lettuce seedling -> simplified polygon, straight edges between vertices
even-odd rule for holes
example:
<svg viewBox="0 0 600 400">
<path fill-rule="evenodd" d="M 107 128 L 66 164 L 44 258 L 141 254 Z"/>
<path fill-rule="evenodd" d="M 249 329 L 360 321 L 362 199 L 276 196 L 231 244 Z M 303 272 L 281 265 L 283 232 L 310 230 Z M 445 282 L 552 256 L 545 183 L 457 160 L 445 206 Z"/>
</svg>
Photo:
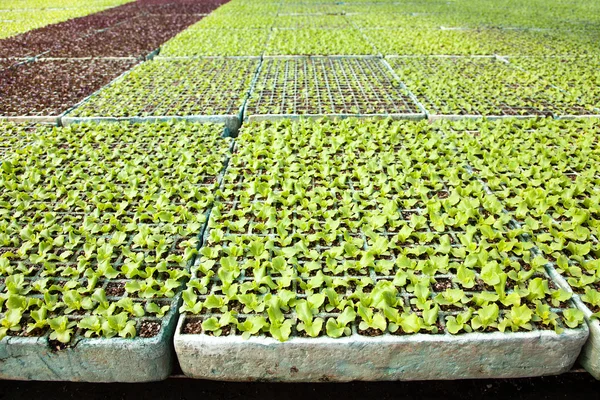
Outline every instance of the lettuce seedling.
<svg viewBox="0 0 600 400">
<path fill-rule="evenodd" d="M 464 331 L 468 333 L 473 331 L 469 323 L 473 313 L 472 309 L 459 313 L 457 316 L 446 316 L 446 327 L 451 334 L 456 334 L 460 332 L 460 331 Z"/>
<path fill-rule="evenodd" d="M 327 321 L 326 327 L 326 331 L 328 336 L 334 338 L 338 338 L 342 336 L 349 336 L 351 333 L 351 329 L 348 325 L 356 319 L 356 313 L 352 307 L 348 305 L 343 311 L 336 319 L 330 317 Z"/>
<path fill-rule="evenodd" d="M 563 321 L 568 327 L 573 329 L 577 327 L 583 323 L 584 319 L 584 313 L 579 310 L 574 308 L 570 308 L 563 311 Z"/>
<path fill-rule="evenodd" d="M 54 318 L 48 320 L 49 325 L 52 330 L 50 337 L 51 340 L 56 340 L 60 342 L 65 344 L 70 342 L 73 329 L 76 325 L 76 322 L 71 321 L 70 322 L 66 316 L 62 316 Z"/>
<path fill-rule="evenodd" d="M 508 328 L 515 332 L 521 329 L 532 330 L 533 327 L 531 323 L 533 316 L 533 311 L 526 305 L 519 306 L 513 306 L 510 311 L 504 317 L 499 323 L 498 328 L 502 333 Z"/>
<path fill-rule="evenodd" d="M 499 314 L 499 308 L 497 304 L 493 303 L 485 305 L 479 309 L 477 311 L 476 315 L 472 318 L 471 323 L 472 328 L 476 330 L 482 329 L 485 330 L 490 327 L 497 328 L 498 324 L 497 322 Z"/>
<path fill-rule="evenodd" d="M 296 326 L 300 332 L 305 331 L 308 336 L 312 337 L 317 337 L 321 331 L 324 321 L 322 318 L 314 318 L 313 311 L 311 305 L 308 301 L 304 300 L 299 300 L 296 304 L 295 308 L 296 314 L 301 322 Z"/>
<path fill-rule="evenodd" d="M 363 304 L 359 303 L 357 311 L 358 315 L 361 317 L 361 321 L 359 325 L 359 329 L 364 331 L 370 328 L 379 330 L 383 332 L 387 328 L 387 323 L 386 319 L 384 315 L 380 313 L 374 313 L 373 309 L 363 306 Z"/>
<path fill-rule="evenodd" d="M 259 316 L 251 316 L 247 318 L 242 322 L 238 322 L 236 326 L 238 330 L 242 332 L 242 337 L 246 340 L 264 330 L 270 326 L 263 316 L 257 315 Z"/>
<path fill-rule="evenodd" d="M 225 313 L 218 319 L 215 317 L 211 317 L 203 321 L 202 325 L 202 329 L 208 332 L 212 332 L 214 336 L 220 336 L 222 333 L 222 328 L 223 328 L 231 324 L 237 324 L 238 322 L 236 318 L 233 315 L 231 311 Z"/>
</svg>

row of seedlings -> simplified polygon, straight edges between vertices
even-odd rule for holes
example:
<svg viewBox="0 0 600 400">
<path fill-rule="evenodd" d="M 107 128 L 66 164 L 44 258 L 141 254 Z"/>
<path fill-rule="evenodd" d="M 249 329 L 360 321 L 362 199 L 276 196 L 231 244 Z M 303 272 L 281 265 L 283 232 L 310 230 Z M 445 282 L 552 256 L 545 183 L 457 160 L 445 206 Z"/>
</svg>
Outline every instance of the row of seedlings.
<svg viewBox="0 0 600 400">
<path fill-rule="evenodd" d="M 163 1 L 144 0 L 126 4 L 83 17 L 48 26 L 19 35 L 0 40 L 0 57 L 31 57 L 35 56 L 62 57 L 143 57 L 157 50 L 160 45 L 219 6 L 223 1 L 192 3 L 186 0 Z M 49 12 L 45 10 L 42 14 Z"/>
<path fill-rule="evenodd" d="M 259 61 L 253 58 L 160 59 L 137 68 L 117 83 L 104 90 L 63 119 L 65 123 L 88 118 L 100 119 L 181 117 L 194 119 L 227 120 L 232 130 L 239 128 L 243 114 L 248 121 L 306 116 L 310 117 L 385 116 L 410 119 L 426 118 L 439 119 L 480 118 L 484 116 L 496 118 L 505 117 L 533 118 L 539 116 L 565 117 L 598 115 L 598 97 L 593 90 L 587 91 L 581 81 L 555 79 L 558 87 L 546 80 L 548 73 L 532 73 L 518 66 L 524 59 L 515 59 L 509 63 L 496 57 L 392 57 L 385 61 L 366 57 L 311 57 L 267 58 L 260 63 L 260 71 L 255 74 Z M 587 76 L 594 77 L 591 69 Z M 565 67 L 564 74 L 572 68 Z M 256 84 L 251 87 L 255 76 Z"/>
<path fill-rule="evenodd" d="M 11 37 L 26 32 L 53 24 L 96 13 L 104 10 L 109 7 L 113 7 L 133 0 L 116 0 L 99 4 L 91 2 L 86 2 L 83 6 L 80 4 L 70 7 L 62 7 L 58 5 L 49 9 L 43 6 L 39 6 L 30 7 L 24 2 L 20 2 L 19 8 L 7 8 L 4 3 L 0 5 L 0 39 Z"/>
<path fill-rule="evenodd" d="M 7 379 L 138 382 L 164 379 L 169 376 L 173 362 L 172 341 L 183 282 L 189 277 L 189 266 L 197 251 L 198 241 L 230 148 L 230 140 L 222 137 L 223 126 L 180 123 L 165 124 L 98 124 L 59 128 L 38 126 L 32 131 L 12 125 L 2 124 L 2 136 L 12 136 L 11 149 L 2 154 L 0 205 L 0 350 L 3 360 L 0 366 L 0 378 Z"/>
<path fill-rule="evenodd" d="M 479 177 L 484 180 L 489 189 L 504 203 L 509 214 L 516 224 L 528 227 L 531 241 L 537 252 L 551 262 L 549 268 L 556 279 L 567 290 L 574 293 L 575 302 L 582 311 L 591 327 L 590 339 L 583 351 L 580 363 L 596 377 L 600 378 L 600 355 L 598 351 L 600 338 L 600 246 L 598 241 L 600 226 L 600 152 L 598 148 L 598 137 L 600 133 L 597 122 L 593 120 L 557 121 L 547 120 L 533 121 L 516 121 L 476 124 L 458 124 L 450 127 L 458 143 Z"/>
<path fill-rule="evenodd" d="M 180 31 L 202 18 L 204 14 L 174 14 L 194 6 L 185 0 L 169 2 L 146 0 L 117 7 L 100 13 L 54 25 L 18 36 L 0 41 L 0 55 L 8 60 L 0 64 L 10 66 L 0 69 L 0 89 L 3 95 L 0 101 L 0 119 L 58 123 L 62 116 L 95 92 L 138 64 L 139 60 L 157 52 L 159 46 Z M 44 56 L 31 62 L 23 63 L 19 57 L 27 57 Z M 221 2 L 217 1 L 205 4 L 215 9 Z"/>
<path fill-rule="evenodd" d="M 245 118 L 251 121 L 265 119 L 290 118 L 299 116 L 306 117 L 323 117 L 371 116 L 416 119 L 424 118 L 425 114 L 411 98 L 409 93 L 403 89 L 383 63 L 377 58 L 368 58 L 305 57 L 300 58 L 265 58 L 262 63 L 260 72 L 244 112 Z"/>
<path fill-rule="evenodd" d="M 498 54 L 506 56 L 546 56 L 569 55 L 586 55 L 599 54 L 596 43 L 598 39 L 597 34 L 585 35 L 578 32 L 526 30 L 522 31 L 491 29 L 455 29 L 433 28 L 415 28 L 406 27 L 399 29 L 360 29 L 369 40 L 383 55 L 493 55 Z"/>
<path fill-rule="evenodd" d="M 594 32 L 594 23 L 600 20 L 597 16 L 600 11 L 600 6 L 592 0 L 575 3 L 564 2 L 554 3 L 550 7 L 542 0 L 531 2 L 516 2 L 508 6 L 504 3 L 492 3 L 485 1 L 474 0 L 461 2 L 460 7 L 451 2 L 436 1 L 401 3 L 394 1 L 382 1 L 368 3 L 343 2 L 332 4 L 320 3 L 316 4 L 304 3 L 283 3 L 279 12 L 330 13 L 345 14 L 352 21 L 363 28 L 376 29 L 402 28 L 407 26 L 421 28 L 437 28 L 442 27 L 465 30 L 467 28 L 487 29 L 502 32 L 536 30 L 544 31 L 561 30 L 567 33 L 585 30 Z"/>
<path fill-rule="evenodd" d="M 140 15 L 145 15 L 147 10 L 141 8 L 137 2 L 130 3 L 115 7 L 80 18 L 76 18 L 63 22 L 50 25 L 21 34 L 0 40 L 0 57 L 36 57 L 45 54 L 54 49 L 67 49 L 85 38 L 118 26 Z"/>
<path fill-rule="evenodd" d="M 31 121 L 57 124 L 61 117 L 92 93 L 100 89 L 138 63 L 136 60 L 98 59 L 88 60 L 65 59 L 61 60 L 43 60 L 21 64 L 15 68 L 10 68 L 0 72 L 0 120 L 4 119 L 16 121 Z"/>
<path fill-rule="evenodd" d="M 555 85 L 565 92 L 569 93 L 572 99 L 577 99 L 580 109 L 570 110 L 578 115 L 593 116 L 600 116 L 600 56 L 587 56 L 585 57 L 515 57 L 508 58 L 510 64 L 536 74 L 543 79 Z"/>
<path fill-rule="evenodd" d="M 139 66 L 92 97 L 62 119 L 64 124 L 86 121 L 119 120 L 142 121 L 179 118 L 201 122 L 224 122 L 231 131 L 236 131 L 241 124 L 243 107 L 260 62 L 258 58 L 235 59 L 225 58 L 205 58 L 201 59 L 156 59 Z"/>
<path fill-rule="evenodd" d="M 447 4 L 408 5 L 395 3 L 361 4 L 348 5 L 340 4 L 281 3 L 275 2 L 258 4 L 234 1 L 172 40 L 165 46 L 164 53 L 169 56 L 198 56 L 321 55 L 487 55 L 501 54 L 507 56 L 524 55 L 536 55 L 540 56 L 597 54 L 597 35 L 595 31 L 582 31 L 571 26 L 567 29 L 558 29 L 561 25 L 554 25 L 550 28 L 528 27 L 515 29 L 509 26 L 499 27 L 488 18 L 467 18 L 468 26 L 456 26 L 463 18 L 458 18 L 455 11 L 450 9 Z M 255 17 L 249 20 L 244 16 L 251 12 Z"/>
<path fill-rule="evenodd" d="M 595 108 L 596 102 L 584 102 L 590 98 L 583 98 L 574 91 L 563 90 L 533 72 L 511 65 L 496 57 L 392 57 L 387 59 L 393 69 L 425 108 L 430 119 L 447 119 L 491 117 L 516 117 L 592 115 L 599 113 Z"/>
<path fill-rule="evenodd" d="M 554 285 L 544 269 L 547 259 L 531 252 L 531 244 L 518 239 L 528 228 L 514 229 L 497 196 L 486 194 L 482 183 L 468 171 L 465 158 L 428 123 L 347 119 L 335 122 L 302 120 L 255 123 L 243 127 L 210 216 L 200 253 L 183 296 L 182 314 L 175 336 L 175 347 L 183 372 L 192 377 L 226 380 L 266 379 L 283 381 L 437 379 L 530 376 L 559 373 L 570 369 L 589 333 L 581 314 L 569 301 L 571 293 Z"/>
</svg>

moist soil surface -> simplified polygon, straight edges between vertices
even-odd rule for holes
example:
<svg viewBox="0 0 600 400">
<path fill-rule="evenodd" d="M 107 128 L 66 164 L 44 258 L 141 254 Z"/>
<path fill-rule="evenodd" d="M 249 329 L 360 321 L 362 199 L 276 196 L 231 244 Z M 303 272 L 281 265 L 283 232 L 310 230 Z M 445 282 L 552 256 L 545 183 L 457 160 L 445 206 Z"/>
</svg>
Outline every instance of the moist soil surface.
<svg viewBox="0 0 600 400">
<path fill-rule="evenodd" d="M 104 384 L 0 381 L 0 399 L 30 400 L 34 399 L 55 400 L 140 399 L 205 399 L 259 399 L 263 400 L 284 398 L 288 400 L 323 399 L 343 399 L 347 400 L 362 399 L 392 400 L 407 399 L 435 399 L 490 400 L 494 399 L 527 400 L 554 399 L 597 399 L 600 384 L 585 372 L 574 372 L 555 377 L 497 380 L 434 381 L 427 382 L 319 383 L 288 384 L 276 383 L 239 383 L 196 380 L 175 377 L 162 382 L 133 384 Z"/>
</svg>

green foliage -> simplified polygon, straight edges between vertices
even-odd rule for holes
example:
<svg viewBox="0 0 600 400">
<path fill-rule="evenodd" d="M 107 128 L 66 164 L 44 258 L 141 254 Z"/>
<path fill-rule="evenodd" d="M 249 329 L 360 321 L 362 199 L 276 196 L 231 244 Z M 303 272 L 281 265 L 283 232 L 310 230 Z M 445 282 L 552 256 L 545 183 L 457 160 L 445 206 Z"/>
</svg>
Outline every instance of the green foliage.
<svg viewBox="0 0 600 400">
<path fill-rule="evenodd" d="M 66 343 L 71 341 L 77 327 L 84 337 L 134 337 L 139 317 L 164 317 L 174 305 L 173 300 L 189 276 L 188 268 L 197 251 L 199 233 L 217 186 L 216 177 L 221 171 L 230 143 L 221 137 L 222 127 L 210 125 L 196 126 L 185 124 L 111 125 L 84 125 L 66 128 L 37 127 L 23 132 L 9 124 L 12 139 L 6 142 L 15 149 L 4 157 L 0 177 L 3 189 L 0 193 L 0 273 L 4 283 L 0 298 L 0 338 L 9 335 L 42 335 L 49 330 L 51 339 Z M 187 291 L 184 297 L 184 304 L 195 304 L 196 293 Z M 197 285 L 201 291 L 206 280 L 199 280 Z M 202 305 L 192 310 L 199 312 Z"/>
<path fill-rule="evenodd" d="M 242 129 L 209 220 L 205 244 L 184 294 L 182 311 L 195 314 L 214 325 L 226 313 L 240 314 L 237 327 L 245 338 L 264 334 L 282 342 L 294 337 L 344 337 L 357 333 L 361 335 L 482 332 L 545 329 L 560 331 L 562 324 L 554 307 L 563 310 L 570 295 L 552 284 L 544 271 L 549 259 L 532 251 L 532 245 L 520 236 L 525 230 L 514 227 L 498 197 L 487 193 L 481 181 L 471 172 L 463 156 L 453 148 L 436 127 L 420 122 L 364 121 L 350 119 L 332 122 L 288 121 L 249 124 Z M 568 312 L 573 327 L 582 322 Z"/>
</svg>

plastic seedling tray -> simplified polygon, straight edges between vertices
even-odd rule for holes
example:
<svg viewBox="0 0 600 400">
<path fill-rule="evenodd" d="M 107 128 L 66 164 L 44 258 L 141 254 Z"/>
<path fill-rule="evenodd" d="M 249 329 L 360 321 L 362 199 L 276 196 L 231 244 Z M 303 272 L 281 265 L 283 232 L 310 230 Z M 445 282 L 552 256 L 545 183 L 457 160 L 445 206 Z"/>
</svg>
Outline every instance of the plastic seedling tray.
<svg viewBox="0 0 600 400">
<path fill-rule="evenodd" d="M 9 111 L 4 116 L 0 110 L 0 121 L 23 123 L 29 122 L 59 125 L 63 117 L 74 107 L 68 105 L 75 104 L 93 88 L 104 86 L 105 82 L 122 71 L 128 69 L 137 62 L 131 58 L 98 59 L 84 58 L 74 59 L 30 58 L 22 62 L 13 70 L 1 72 L 12 74 L 6 86 L 12 92 L 6 95 L 8 99 L 20 99 L 25 106 L 21 107 L 20 111 L 13 112 Z M 56 99 L 44 105 L 38 101 L 45 98 Z M 44 77 L 43 85 L 30 77 Z M 52 111 L 34 111 L 42 105 Z M 7 102 L 7 104 L 22 104 L 17 102 L 13 103 Z M 88 67 L 93 72 L 88 72 Z M 50 96 L 51 91 L 54 97 Z"/>
<path fill-rule="evenodd" d="M 415 100 L 402 84 L 395 80 L 381 59 L 371 56 L 342 56 L 316 57 L 296 56 L 292 57 L 281 56 L 277 57 L 265 57 L 259 71 L 257 79 L 246 105 L 243 116 L 247 122 L 256 121 L 307 118 L 311 119 L 326 118 L 330 119 L 355 117 L 366 118 L 425 119 L 425 111 Z"/>
<path fill-rule="evenodd" d="M 600 118 L 600 109 L 596 107 L 591 111 L 583 110 L 583 106 L 580 114 L 575 114 L 553 113 L 554 119 L 565 120 L 583 119 L 590 118 Z M 496 57 L 498 60 L 510 65 L 513 67 L 525 72 L 527 71 L 527 69 L 510 61 L 511 57 L 501 56 L 497 55 Z M 551 83 L 549 83 L 550 86 L 562 92 L 567 93 L 564 89 Z M 550 59 L 559 58 L 559 56 L 547 56 L 546 58 Z M 525 56 L 520 56 L 516 58 L 528 58 Z M 534 55 L 532 58 L 536 58 Z"/>
<path fill-rule="evenodd" d="M 58 116 L 0 116 L 0 122 L 28 123 L 34 123 L 55 125 L 59 126 L 61 115 Z"/>
<path fill-rule="evenodd" d="M 599 119 L 600 117 L 600 109 L 595 109 L 594 112 L 596 114 L 575 115 L 558 115 L 554 118 L 561 120 L 567 120 L 584 119 L 588 118 Z"/>
<path fill-rule="evenodd" d="M 207 379 L 237 381 L 259 380 L 276 381 L 308 381 L 395 380 L 425 380 L 487 378 L 509 378 L 559 374 L 568 371 L 574 363 L 588 335 L 588 329 L 585 325 L 577 329 L 568 329 L 559 335 L 552 331 L 540 331 L 509 333 L 471 333 L 459 335 L 442 334 L 434 335 L 419 334 L 407 336 L 396 336 L 388 334 L 377 337 L 358 336 L 354 325 L 352 336 L 336 339 L 322 337 L 313 339 L 296 337 L 282 343 L 272 338 L 256 337 L 245 340 L 240 335 L 232 334 L 226 337 L 215 337 L 203 334 L 187 335 L 180 333 L 187 316 L 183 315 L 180 319 L 175 336 L 175 348 L 183 372 L 189 377 Z"/>
<path fill-rule="evenodd" d="M 600 322 L 596 319 L 592 319 L 593 313 L 581 299 L 579 295 L 571 287 L 562 275 L 557 270 L 554 263 L 550 262 L 545 265 L 545 270 L 552 281 L 561 288 L 572 294 L 570 302 L 583 312 L 586 321 L 589 334 L 585 341 L 578 358 L 578 363 L 582 365 L 585 369 L 597 379 L 600 379 Z M 494 193 L 485 182 L 478 178 L 483 185 L 487 193 Z M 537 254 L 543 254 L 536 245 L 531 250 Z M 511 222 L 515 227 L 519 228 L 521 224 L 517 221 L 513 219 Z M 526 235 L 521 237 L 521 240 L 530 241 L 529 237 Z"/>
<path fill-rule="evenodd" d="M 149 338 L 136 337 L 132 339 L 110 338 L 112 339 L 76 337 L 71 348 L 56 350 L 52 348 L 47 334 L 43 337 L 6 337 L 0 341 L 0 379 L 60 381 L 111 382 L 143 382 L 164 380 L 169 376 L 174 361 L 171 340 L 177 319 L 180 294 L 172 300 L 170 311 L 162 319 L 162 324 L 159 332 L 156 336 Z"/>
<path fill-rule="evenodd" d="M 234 326 L 229 332 L 217 337 L 205 333 L 191 334 L 185 332 L 186 324 L 204 320 L 214 316 L 219 318 L 221 314 L 181 315 L 175 333 L 174 341 L 175 351 L 184 374 L 192 378 L 229 381 L 340 382 L 352 381 L 437 380 L 526 377 L 561 374 L 571 369 L 589 335 L 588 327 L 584 324 L 576 329 L 565 328 L 559 335 L 552 330 L 534 329 L 528 332 L 504 332 L 450 334 L 445 327 L 445 316 L 458 314 L 452 311 L 439 311 L 438 326 L 443 327 L 438 334 L 395 335 L 386 331 L 383 335 L 370 337 L 360 333 L 357 321 L 352 322 L 352 335 L 335 339 L 325 336 L 310 338 L 294 333 L 285 343 L 266 336 L 253 336 L 245 340 Z M 335 318 L 340 314 L 323 312 L 315 315 L 324 319 Z M 452 275 L 437 275 L 435 279 L 453 279 Z M 406 305 L 412 295 L 402 292 Z M 291 312 L 285 319 L 297 320 Z M 393 275 L 385 278 L 378 275 L 377 279 L 393 279 Z M 237 318 L 245 318 L 245 314 L 239 314 Z M 298 290 L 297 284 L 291 291 Z M 560 313 L 561 309 L 552 309 Z"/>
<path fill-rule="evenodd" d="M 545 93 L 540 84 L 533 99 L 523 94 L 523 105 L 518 107 L 510 106 L 510 99 L 514 100 L 514 94 L 503 101 L 502 98 L 487 98 L 484 90 L 478 98 L 474 93 L 470 84 L 458 85 L 458 96 L 455 100 L 454 108 L 460 108 L 461 112 L 449 113 L 440 112 L 438 108 L 447 106 L 447 100 L 442 93 L 433 93 L 431 101 L 426 94 L 420 94 L 418 85 L 425 86 L 426 82 L 413 85 L 410 77 L 403 77 L 401 72 L 403 63 L 410 63 L 417 71 L 422 70 L 435 74 L 435 66 L 426 63 L 441 62 L 442 74 L 440 78 L 457 79 L 446 70 L 450 65 L 446 60 L 453 59 L 469 67 L 464 76 L 460 76 L 459 81 L 468 82 L 472 79 L 477 70 L 485 71 L 489 66 L 497 67 L 492 63 L 488 63 L 484 60 L 495 60 L 503 64 L 509 64 L 505 58 L 494 56 L 437 56 L 433 57 L 397 56 L 390 56 L 385 59 L 390 62 L 390 67 L 399 74 L 399 79 L 405 78 L 407 86 L 417 97 L 427 112 L 427 117 L 430 121 L 439 120 L 482 119 L 494 120 L 507 118 L 526 119 L 545 117 L 557 118 L 557 108 L 550 100 L 552 92 L 562 91 L 551 84 L 547 89 L 549 93 Z M 518 79 L 513 82 L 513 77 L 509 75 L 499 82 L 498 87 L 503 86 L 507 93 L 513 93 L 513 85 L 521 86 L 525 84 Z M 463 73 L 456 66 L 456 71 L 451 70 L 452 74 Z M 470 105 L 471 109 L 464 108 L 460 102 Z M 520 69 L 523 73 L 528 74 L 525 70 Z M 476 61 L 473 65 L 470 61 Z M 510 74 L 509 69 L 505 73 Z"/>
<path fill-rule="evenodd" d="M 161 306 L 170 305 L 169 311 L 162 317 L 154 316 L 134 317 L 138 337 L 126 339 L 117 337 L 109 338 L 86 338 L 76 327 L 72 340 L 66 346 L 50 340 L 50 332 L 35 337 L 7 336 L 0 341 L 0 379 L 53 381 L 110 382 L 147 382 L 164 380 L 170 375 L 174 361 L 172 342 L 173 333 L 177 323 L 178 311 L 181 300 L 180 287 L 172 298 L 139 299 L 126 293 L 124 288 L 129 279 L 115 279 L 101 281 L 101 286 L 106 290 L 112 285 L 120 287 L 121 293 L 106 294 L 109 300 L 116 301 L 125 297 L 130 297 L 136 302 L 151 301 Z M 147 338 L 142 333 L 146 324 L 150 326 L 160 325 L 159 331 Z M 51 284 L 65 284 L 69 279 L 59 278 L 51 278 Z M 68 314 L 69 321 L 77 321 L 87 315 Z M 39 279 L 44 268 L 39 268 L 37 277 L 25 279 Z M 206 226 L 204 222 L 199 235 L 202 235 Z M 118 259 L 114 267 L 120 268 Z"/>
<path fill-rule="evenodd" d="M 147 382 L 164 380 L 170 375 L 175 361 L 172 339 L 177 323 L 183 285 L 174 289 L 175 295 L 171 297 L 140 298 L 127 293 L 125 286 L 131 279 L 108 279 L 100 278 L 97 287 L 105 290 L 108 300 L 114 303 L 129 296 L 138 305 L 150 300 L 161 307 L 169 305 L 169 309 L 162 317 L 149 315 L 138 317 L 129 316 L 135 323 L 137 335 L 133 338 L 86 338 L 80 329 L 75 327 L 71 341 L 66 346 L 50 339 L 50 330 L 46 328 L 34 337 L 36 330 L 31 337 L 9 333 L 0 342 L 0 379 L 54 381 L 95 382 Z M 76 313 L 62 314 L 59 309 L 58 315 L 66 315 L 69 321 L 77 321 L 89 315 Z M 68 282 L 70 278 L 50 277 L 48 285 L 62 285 Z M 197 237 L 203 237 L 210 212 L 210 208 L 205 211 L 205 221 L 200 228 Z M 26 282 L 43 278 L 44 268 L 39 268 L 36 275 L 25 277 Z M 228 158 L 223 157 L 223 170 L 214 176 L 221 183 Z M 122 253 L 113 263 L 115 269 L 120 269 L 125 257 Z M 222 137 L 230 137 L 229 128 L 223 127 Z M 178 236 L 174 238 L 172 250 L 179 240 L 183 240 L 187 237 Z M 74 257 L 65 263 L 76 267 L 77 262 Z M 6 290 L 3 278 L 0 282 L 0 291 Z M 186 270 L 195 262 L 193 258 L 187 265 Z M 28 318 L 28 314 L 24 314 L 23 321 Z M 78 214 L 66 212 L 67 216 Z"/>
<path fill-rule="evenodd" d="M 584 313 L 586 321 L 589 327 L 589 338 L 583 347 L 578 362 L 582 366 L 596 379 L 600 379 L 600 322 L 596 319 L 592 319 L 593 313 L 581 299 L 579 295 L 575 293 L 567 282 L 551 264 L 547 268 L 550 275 L 555 282 L 562 288 L 572 293 L 573 297 L 572 299 L 576 306 Z"/>
<path fill-rule="evenodd" d="M 244 106 L 248 95 L 249 88 L 254 80 L 256 75 L 256 71 L 260 65 L 260 57 L 228 57 L 174 58 L 156 57 L 152 62 L 158 62 L 165 63 L 178 62 L 183 63 L 203 60 L 229 60 L 232 62 L 246 60 L 252 60 L 256 61 L 256 68 L 253 67 L 248 88 L 243 92 L 240 106 L 232 106 L 233 109 L 229 110 L 223 114 L 209 114 L 205 115 L 193 113 L 189 115 L 158 115 L 136 116 L 124 116 L 112 115 L 101 110 L 93 110 L 96 115 L 90 116 L 76 116 L 77 112 L 82 108 L 90 108 L 94 107 L 94 102 L 102 98 L 106 90 L 122 84 L 126 84 L 132 71 L 127 71 L 109 84 L 82 101 L 66 113 L 61 119 L 61 124 L 65 126 L 73 124 L 84 123 L 88 122 L 95 123 L 106 122 L 110 123 L 127 122 L 155 122 L 178 121 L 187 121 L 201 123 L 215 123 L 224 124 L 233 136 L 237 132 L 242 122 Z M 164 97 L 163 102 L 174 102 L 178 99 L 173 100 L 161 94 Z"/>
<path fill-rule="evenodd" d="M 265 335 L 244 339 L 235 326 L 223 331 L 223 337 L 204 333 L 191 333 L 187 328 L 212 317 L 219 318 L 220 314 L 204 313 L 180 316 L 174 340 L 176 354 L 185 375 L 193 378 L 232 381 L 278 381 L 303 382 L 368 380 L 423 380 L 526 377 L 558 374 L 571 370 L 589 334 L 587 324 L 575 329 L 565 328 L 560 334 L 534 326 L 532 331 L 449 334 L 444 318 L 449 315 L 457 315 L 459 311 L 448 310 L 439 312 L 437 323 L 441 333 L 398 335 L 385 331 L 381 336 L 372 336 L 359 330 L 356 321 L 351 324 L 351 336 L 335 339 L 322 335 L 316 338 L 309 338 L 294 330 L 289 340 L 281 342 Z M 402 288 L 398 296 L 408 308 L 414 295 Z M 370 271 L 369 276 L 374 281 L 393 280 L 393 276 L 383 276 Z M 303 298 L 298 281 L 308 278 L 298 278 L 289 289 L 293 293 L 299 293 L 298 298 Z M 432 278 L 439 282 L 441 278 L 452 283 L 456 277 L 451 274 L 437 275 Z M 336 318 L 339 314 L 335 312 L 321 312 L 314 315 L 326 320 L 330 317 Z M 223 234 L 242 237 L 258 235 L 251 230 L 237 235 L 226 229 Z M 223 202 L 235 212 L 238 202 L 229 198 Z M 284 316 L 294 324 L 298 321 L 295 312 L 291 311 Z M 237 283 L 253 280 L 242 272 Z M 237 314 L 239 321 L 255 314 Z M 398 210 L 401 214 L 419 211 L 418 210 Z M 213 291 L 198 297 L 204 301 Z M 206 244 L 209 232 L 205 232 L 203 240 Z M 553 312 L 561 313 L 562 309 L 553 307 Z M 318 252 L 326 248 L 318 246 L 314 249 Z M 455 231 L 448 231 L 448 235 L 455 236 Z M 439 291 L 435 288 L 432 299 Z M 357 280 L 363 276 L 351 276 Z M 539 273 L 548 279 L 548 274 Z M 389 232 L 383 235 L 395 235 Z"/>
<path fill-rule="evenodd" d="M 36 115 L 26 116 L 4 116 L 0 115 L 0 122 L 29 123 L 34 123 L 47 124 L 58 125 L 60 120 L 61 115 L 53 116 Z M 20 58 L 16 59 L 0 59 L 0 74 L 5 70 L 24 64 L 30 63 L 35 61 L 35 58 Z"/>
</svg>

